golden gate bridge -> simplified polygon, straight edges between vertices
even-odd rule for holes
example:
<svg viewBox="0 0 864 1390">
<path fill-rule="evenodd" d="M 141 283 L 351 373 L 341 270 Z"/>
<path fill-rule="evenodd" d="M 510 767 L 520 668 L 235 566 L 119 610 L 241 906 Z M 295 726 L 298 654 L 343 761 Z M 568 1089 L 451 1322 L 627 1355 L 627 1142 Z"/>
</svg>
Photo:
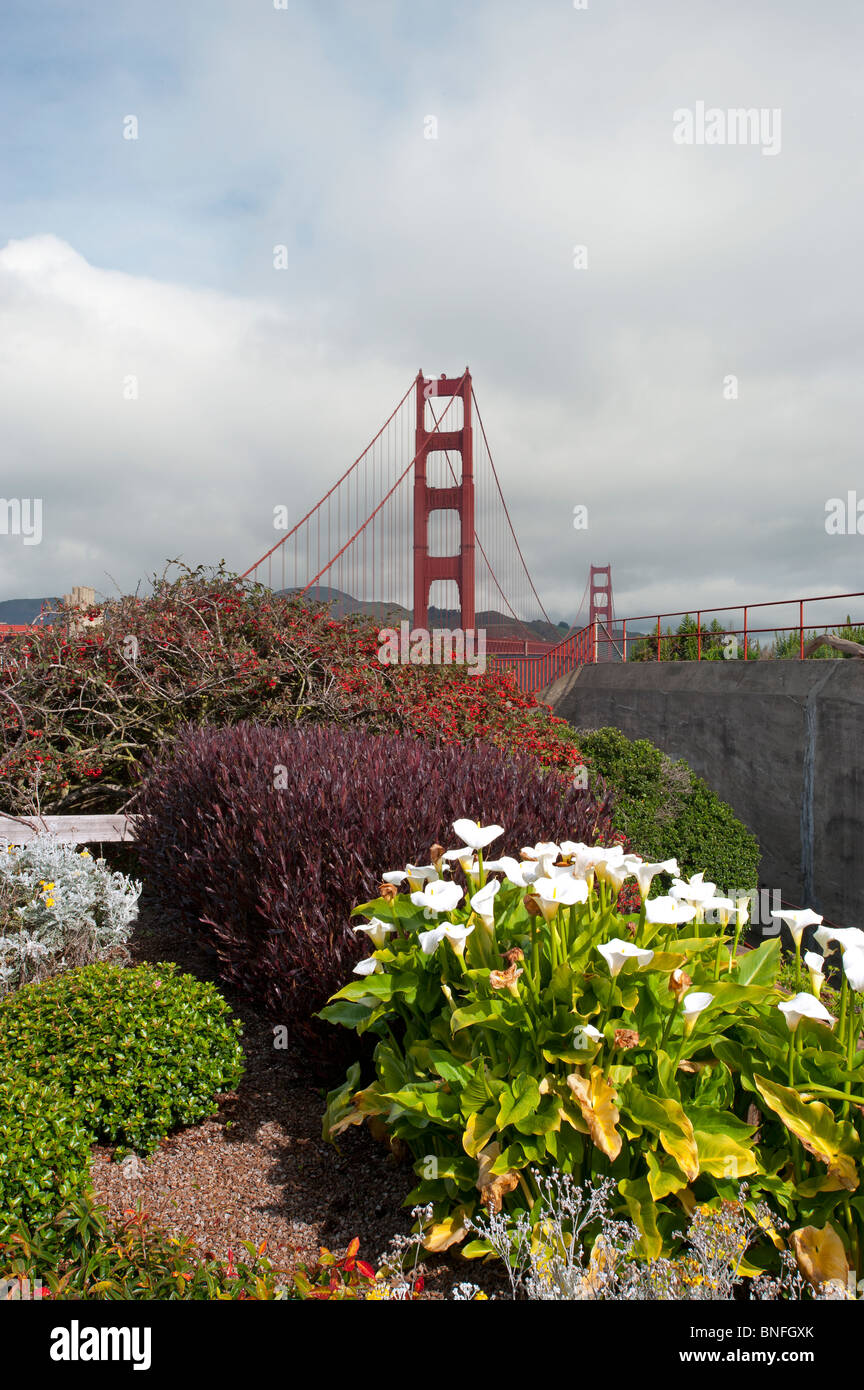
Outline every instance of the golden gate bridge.
<svg viewBox="0 0 864 1390">
<path fill-rule="evenodd" d="M 548 615 L 531 577 L 503 492 L 467 366 L 461 377 L 426 378 L 421 370 L 370 443 L 313 508 L 282 536 L 242 575 L 274 588 L 331 603 L 336 611 L 364 611 L 386 621 L 410 618 L 415 629 L 442 627 L 486 631 L 486 652 L 499 664 L 513 666 L 522 689 L 538 689 L 582 661 L 621 660 L 622 652 L 615 635 L 610 566 L 592 566 L 578 618 L 565 635 Z"/>
<path fill-rule="evenodd" d="M 686 660 L 718 655 L 718 633 L 737 639 L 726 655 L 760 656 L 760 636 L 785 637 L 784 655 L 806 656 L 824 648 L 805 642 L 805 605 L 833 603 L 832 618 L 819 631 L 845 630 L 838 604 L 864 594 L 827 595 L 711 608 L 621 619 L 615 616 L 610 565 L 592 565 L 576 618 L 564 634 L 548 615 L 529 571 L 500 483 L 468 367 L 460 377 L 417 375 L 374 438 L 317 503 L 241 575 L 278 590 L 330 603 L 335 613 L 365 612 L 390 625 L 410 619 L 415 629 L 485 630 L 487 654 L 496 665 L 512 668 L 523 691 L 540 691 L 576 666 L 603 661 L 628 661 L 637 642 L 642 652 L 664 660 L 670 629 L 662 630 L 662 619 L 689 619 Z M 743 626 L 718 621 L 732 610 L 743 610 Z M 792 608 L 792 621 L 768 626 L 772 611 L 785 617 Z"/>
</svg>

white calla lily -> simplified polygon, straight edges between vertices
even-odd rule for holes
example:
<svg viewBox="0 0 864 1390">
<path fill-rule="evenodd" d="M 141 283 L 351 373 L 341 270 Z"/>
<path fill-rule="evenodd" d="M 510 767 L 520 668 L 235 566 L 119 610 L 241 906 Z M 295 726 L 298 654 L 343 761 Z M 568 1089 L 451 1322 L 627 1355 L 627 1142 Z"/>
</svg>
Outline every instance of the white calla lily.
<svg viewBox="0 0 864 1390">
<path fill-rule="evenodd" d="M 376 973 L 383 973 L 383 964 L 373 956 L 360 960 L 353 968 L 353 973 L 362 976 L 366 976 Z"/>
<path fill-rule="evenodd" d="M 704 907 L 705 918 L 725 929 L 729 922 L 731 916 L 735 911 L 735 902 L 729 898 L 719 897 L 713 897 L 707 901 Z"/>
<path fill-rule="evenodd" d="M 474 930 L 473 926 L 446 923 L 427 932 L 417 934 L 423 953 L 431 956 L 446 938 L 450 943 L 457 955 L 462 956 L 464 952 L 466 939 Z"/>
<path fill-rule="evenodd" d="M 483 850 L 494 840 L 503 834 L 503 827 L 496 825 L 483 826 L 478 822 L 467 819 L 459 819 L 453 823 L 453 830 L 465 844 L 475 851 Z"/>
<path fill-rule="evenodd" d="M 696 991 L 687 994 L 682 1000 L 681 1009 L 685 1022 L 695 1022 L 696 1018 L 703 1012 L 714 999 L 714 994 Z"/>
<path fill-rule="evenodd" d="M 849 985 L 856 992 L 864 991 L 864 949 L 854 946 L 849 949 L 845 950 L 842 957 L 842 963 L 844 972 Z"/>
<path fill-rule="evenodd" d="M 646 920 L 650 923 L 660 925 L 679 925 L 691 921 L 696 916 L 696 909 L 693 905 L 668 896 L 653 898 L 645 902 Z"/>
<path fill-rule="evenodd" d="M 434 865 L 419 866 L 408 864 L 403 871 L 389 871 L 383 874 L 382 881 L 398 886 L 402 881 L 407 879 L 410 891 L 418 891 L 428 882 L 436 881 L 439 877 L 438 871 Z"/>
<path fill-rule="evenodd" d="M 487 927 L 492 928 L 494 924 L 494 899 L 501 886 L 500 881 L 489 879 L 486 884 L 471 897 L 470 902 L 471 908 L 482 920 Z"/>
<path fill-rule="evenodd" d="M 835 942 L 844 951 L 855 948 L 864 948 L 864 931 L 857 928 L 841 928 L 824 925 L 815 932 L 815 939 L 825 952 L 832 949 Z"/>
<path fill-rule="evenodd" d="M 604 1035 L 601 1031 L 591 1024 L 578 1025 L 574 1030 L 573 1039 L 573 1044 L 575 1049 L 580 1051 L 587 1050 L 592 1044 L 602 1040 Z"/>
<path fill-rule="evenodd" d="M 819 998 L 824 980 L 824 957 L 816 952 L 809 951 L 804 954 L 803 960 L 809 974 L 811 990 L 814 995 Z"/>
<path fill-rule="evenodd" d="M 367 924 L 358 925 L 353 928 L 356 933 L 365 933 L 376 948 L 382 948 L 386 943 L 387 936 L 395 931 L 395 927 L 382 921 L 374 916 Z"/>
<path fill-rule="evenodd" d="M 423 890 L 411 893 L 411 902 L 416 906 L 422 907 L 428 912 L 442 913 L 454 910 L 464 896 L 464 891 L 460 886 L 448 880 L 440 879 L 427 883 Z"/>
<path fill-rule="evenodd" d="M 539 902 L 545 920 L 550 921 L 562 906 L 568 907 L 578 903 L 586 903 L 588 896 L 588 886 L 585 881 L 566 874 L 553 877 L 538 877 L 532 885 L 532 892 Z"/>
<path fill-rule="evenodd" d="M 772 911 L 770 915 L 774 918 L 782 920 L 788 928 L 796 946 L 800 946 L 803 934 L 806 928 L 811 925 L 820 925 L 823 921 L 823 917 L 808 909 L 791 910 L 785 909 L 777 911 Z"/>
<path fill-rule="evenodd" d="M 612 978 L 617 976 L 627 960 L 637 958 L 639 970 L 645 969 L 650 963 L 654 955 L 653 950 L 635 947 L 631 942 L 625 942 L 617 937 L 607 943 L 598 945 L 597 949 L 606 961 Z"/>
<path fill-rule="evenodd" d="M 487 872 L 503 872 L 509 882 L 523 888 L 527 887 L 536 877 L 536 863 L 521 862 L 510 856 L 503 856 L 496 860 L 487 862 L 485 866 Z"/>
<path fill-rule="evenodd" d="M 643 903 L 647 902 L 653 880 L 659 873 L 668 873 L 677 877 L 680 871 L 677 860 L 673 858 L 661 862 L 653 863 L 642 861 L 634 865 L 633 872 L 637 880 Z M 633 855 L 627 858 L 635 858 Z"/>
<path fill-rule="evenodd" d="M 825 1007 L 814 995 L 802 992 L 776 1006 L 784 1015 L 788 1026 L 791 1032 L 795 1032 L 802 1018 L 809 1018 L 833 1026 L 834 1020 Z"/>
<path fill-rule="evenodd" d="M 674 881 L 670 890 L 671 897 L 691 903 L 697 910 L 704 909 L 716 892 L 716 884 L 704 881 L 704 872 L 700 871 L 686 881 L 679 878 Z"/>
</svg>

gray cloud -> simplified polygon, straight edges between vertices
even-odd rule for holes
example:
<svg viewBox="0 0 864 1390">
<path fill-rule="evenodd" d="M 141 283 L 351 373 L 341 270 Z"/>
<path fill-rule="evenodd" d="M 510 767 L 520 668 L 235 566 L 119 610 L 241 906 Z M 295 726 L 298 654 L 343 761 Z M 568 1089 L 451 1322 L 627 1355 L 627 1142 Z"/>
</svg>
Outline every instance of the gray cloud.
<svg viewBox="0 0 864 1390">
<path fill-rule="evenodd" d="M 716 6 L 704 2 L 614 6 L 594 0 L 581 12 L 561 1 L 436 6 L 435 14 L 397 3 L 327 7 L 208 3 L 206 23 L 158 1 L 144 24 L 135 6 L 84 6 L 82 21 L 97 38 L 89 65 L 58 28 L 51 91 L 26 63 L 25 13 L 17 39 L 22 65 L 11 96 L 30 113 L 9 156 L 9 246 L 0 254 L 1 400 L 5 444 L 4 493 L 45 497 L 45 542 L 27 550 L 0 536 L 2 595 L 52 592 L 111 574 L 127 589 L 173 554 L 246 566 L 270 544 L 273 503 L 312 504 L 375 431 L 419 365 L 434 373 L 471 364 L 487 430 L 528 561 L 552 616 L 573 615 L 590 561 L 611 562 L 620 613 L 857 589 L 862 537 L 825 535 L 825 501 L 857 485 L 861 351 L 856 315 L 862 194 L 855 108 L 862 21 L 852 4 Z M 772 159 L 749 147 L 676 147 L 672 112 L 697 103 L 782 109 L 782 151 Z M 577 501 L 589 506 L 589 532 L 573 532 L 569 512 Z M 138 113 L 141 139 L 124 143 L 119 130 L 124 114 Z M 288 246 L 289 269 L 273 270 L 274 244 Z M 139 376 L 139 400 L 123 400 L 123 379 Z M 588 247 L 588 269 L 573 269 L 573 245 Z M 726 375 L 739 377 L 739 399 L 723 399 Z M 438 140 L 423 139 L 426 116 L 438 117 Z"/>
</svg>

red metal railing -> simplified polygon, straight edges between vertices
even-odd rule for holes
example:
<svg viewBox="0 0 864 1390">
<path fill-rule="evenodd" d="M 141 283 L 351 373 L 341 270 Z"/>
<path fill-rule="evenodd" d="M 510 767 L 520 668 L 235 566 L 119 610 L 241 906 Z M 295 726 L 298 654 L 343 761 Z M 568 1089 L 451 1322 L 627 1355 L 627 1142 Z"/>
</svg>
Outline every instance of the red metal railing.
<svg viewBox="0 0 864 1390">
<path fill-rule="evenodd" d="M 685 643 L 696 643 L 696 660 L 705 660 L 706 638 L 715 649 L 717 641 L 727 637 L 742 638 L 740 659 L 754 659 L 751 653 L 758 638 L 789 633 L 798 634 L 798 659 L 804 659 L 806 622 L 805 605 L 864 598 L 864 592 L 814 596 L 742 605 L 727 605 L 695 610 L 695 630 L 681 634 L 663 630 L 663 620 L 693 618 L 693 609 L 615 619 L 607 631 L 604 625 L 599 632 L 597 622 L 567 637 L 563 642 L 541 654 L 493 650 L 504 646 L 503 642 L 489 644 L 490 660 L 499 667 L 514 670 L 520 688 L 528 693 L 540 690 L 576 666 L 606 659 L 627 661 L 632 658 L 635 643 L 641 644 L 647 659 L 682 659 L 679 654 Z M 773 626 L 753 627 L 751 617 L 755 610 L 790 608 L 797 608 L 795 623 Z M 719 614 L 739 614 L 743 615 L 742 627 L 722 626 L 712 630 L 704 625 L 704 618 Z M 832 632 L 847 625 L 846 619 L 816 625 L 810 616 L 811 629 L 818 634 Z M 652 624 L 652 631 L 632 632 L 632 624 Z M 664 658 L 664 642 L 673 652 L 672 658 Z M 654 653 L 649 657 L 646 650 L 649 643 Z M 852 626 L 864 626 L 853 619 Z"/>
</svg>

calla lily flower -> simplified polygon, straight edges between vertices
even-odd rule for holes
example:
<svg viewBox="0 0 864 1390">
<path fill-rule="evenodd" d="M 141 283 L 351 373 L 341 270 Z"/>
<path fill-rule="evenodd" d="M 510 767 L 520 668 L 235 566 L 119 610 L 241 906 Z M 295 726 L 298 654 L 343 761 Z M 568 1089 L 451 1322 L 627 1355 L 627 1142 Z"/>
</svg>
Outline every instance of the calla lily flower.
<svg viewBox="0 0 864 1390">
<path fill-rule="evenodd" d="M 433 955 L 445 938 L 449 940 L 456 954 L 462 957 L 464 953 L 466 937 L 474 930 L 474 925 L 453 924 L 447 923 L 417 936 L 424 954 Z"/>
<path fill-rule="evenodd" d="M 802 1018 L 810 1018 L 833 1027 L 835 1021 L 821 1002 L 811 994 L 801 992 L 787 1001 L 780 1003 L 777 1007 L 784 1013 L 787 1024 L 792 1033 L 796 1030 Z"/>
<path fill-rule="evenodd" d="M 601 1031 L 591 1024 L 585 1024 L 576 1026 L 573 1036 L 573 1044 L 575 1049 L 580 1050 L 586 1050 L 592 1042 L 602 1041 L 603 1035 Z"/>
<path fill-rule="evenodd" d="M 385 946 L 387 936 L 395 930 L 394 926 L 386 923 L 377 918 L 373 917 L 369 923 L 355 926 L 354 931 L 360 933 L 365 933 L 376 948 L 381 948 Z"/>
<path fill-rule="evenodd" d="M 483 921 L 486 926 L 490 928 L 494 925 L 494 915 L 493 906 L 494 898 L 501 886 L 500 881 L 496 880 L 488 880 L 484 887 L 474 894 L 469 901 L 472 909 Z"/>
<path fill-rule="evenodd" d="M 776 919 L 780 919 L 787 925 L 796 947 L 800 946 L 801 940 L 807 926 L 820 924 L 824 921 L 822 916 L 814 913 L 810 908 L 798 910 L 788 910 L 772 911 L 770 915 Z"/>
<path fill-rule="evenodd" d="M 684 1020 L 692 1025 L 698 1017 L 714 999 L 714 995 L 709 992 L 697 992 L 688 993 L 682 1000 L 681 1007 Z"/>
<path fill-rule="evenodd" d="M 819 928 L 815 933 L 815 939 L 825 952 L 832 949 L 832 944 L 836 942 L 843 951 L 855 948 L 864 948 L 864 931 L 856 928 L 838 928 L 825 925 Z"/>
<path fill-rule="evenodd" d="M 488 872 L 503 872 L 509 882 L 523 888 L 527 887 L 538 876 L 537 872 L 538 866 L 536 862 L 521 862 L 510 856 L 503 856 L 495 861 L 487 861 L 485 867 Z"/>
<path fill-rule="evenodd" d="M 419 866 L 408 864 L 403 871 L 389 871 L 383 875 L 383 881 L 398 886 L 403 880 L 408 879 L 409 888 L 412 892 L 422 889 L 425 883 L 436 881 L 439 877 L 438 871 L 434 865 Z"/>
<path fill-rule="evenodd" d="M 697 910 L 704 909 L 716 892 L 716 884 L 704 881 L 704 873 L 700 871 L 687 881 L 680 879 L 674 881 L 670 891 L 672 897 L 688 902 L 695 906 Z"/>
<path fill-rule="evenodd" d="M 854 946 L 844 952 L 842 958 L 843 969 L 850 987 L 857 992 L 864 990 L 864 949 Z"/>
<path fill-rule="evenodd" d="M 583 880 L 577 879 L 568 874 L 551 877 L 538 877 L 532 887 L 533 894 L 539 902 L 544 919 L 548 921 L 555 917 L 560 907 L 586 902 L 588 897 L 588 884 Z"/>
<path fill-rule="evenodd" d="M 456 849 L 447 851 L 442 856 L 442 861 L 457 861 L 465 874 L 469 876 L 476 876 L 479 871 L 479 861 L 475 858 L 475 853 L 469 846 L 463 846 Z"/>
<path fill-rule="evenodd" d="M 704 910 L 706 918 L 711 914 L 711 921 L 716 923 L 725 929 L 735 908 L 735 902 L 729 898 L 713 897 L 706 902 Z"/>
<path fill-rule="evenodd" d="M 654 955 L 654 950 L 639 948 L 629 942 L 625 942 L 615 937 L 609 942 L 598 946 L 597 949 L 604 958 L 609 968 L 611 977 L 616 978 L 626 961 L 633 958 L 637 959 L 639 969 L 645 969 L 650 963 Z"/>
<path fill-rule="evenodd" d="M 696 916 L 696 908 L 692 905 L 668 896 L 645 900 L 646 920 L 650 923 L 660 925 L 680 925 L 690 921 Z"/>
<path fill-rule="evenodd" d="M 373 956 L 360 960 L 353 968 L 353 973 L 362 976 L 366 976 L 376 973 L 383 973 L 383 964 Z"/>
<path fill-rule="evenodd" d="M 804 963 L 808 970 L 812 992 L 818 1000 L 824 980 L 824 957 L 816 952 L 809 951 L 804 954 Z"/>
<path fill-rule="evenodd" d="M 659 873 L 664 872 L 677 876 L 679 875 L 679 867 L 676 859 L 672 858 L 658 863 L 649 863 L 644 861 L 634 864 L 633 871 L 637 880 L 643 902 L 647 902 L 652 882 Z M 639 856 L 627 856 L 632 861 Z"/>
<path fill-rule="evenodd" d="M 464 895 L 463 889 L 458 885 L 450 881 L 439 879 L 428 883 L 422 891 L 412 892 L 410 901 L 416 906 L 422 907 L 428 912 L 442 913 L 451 911 L 456 908 Z"/>
<path fill-rule="evenodd" d="M 497 825 L 481 826 L 479 822 L 467 819 L 459 819 L 453 823 L 453 830 L 465 844 L 475 851 L 483 850 L 495 839 L 503 833 L 503 827 Z"/>
<path fill-rule="evenodd" d="M 736 924 L 739 931 L 749 922 L 751 903 L 749 897 L 739 897 L 735 902 Z"/>
</svg>

